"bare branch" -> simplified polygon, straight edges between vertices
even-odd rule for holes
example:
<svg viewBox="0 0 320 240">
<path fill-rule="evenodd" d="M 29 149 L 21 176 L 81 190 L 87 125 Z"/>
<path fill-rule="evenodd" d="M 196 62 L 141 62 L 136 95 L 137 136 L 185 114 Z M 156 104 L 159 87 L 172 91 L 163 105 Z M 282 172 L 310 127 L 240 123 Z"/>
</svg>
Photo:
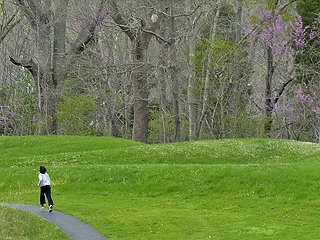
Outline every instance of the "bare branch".
<svg viewBox="0 0 320 240">
<path fill-rule="evenodd" d="M 38 79 L 38 69 L 37 65 L 32 59 L 28 60 L 21 59 L 23 60 L 14 59 L 13 57 L 9 56 L 10 60 L 14 65 L 23 67 L 29 70 L 33 76 L 35 80 Z"/>
<path fill-rule="evenodd" d="M 282 87 L 279 92 L 278 95 L 274 100 L 274 105 L 276 104 L 283 93 L 287 85 L 295 79 L 293 78 L 290 79 L 282 85 Z"/>
<path fill-rule="evenodd" d="M 45 14 L 40 11 L 40 10 L 34 2 L 33 0 L 27 0 L 29 1 L 23 0 L 16 0 L 18 6 L 20 6 L 25 16 L 28 20 L 33 28 L 34 28 L 38 27 L 36 26 L 42 23 L 38 22 L 41 18 L 44 22 L 45 23 L 47 23 L 48 19 L 49 18 L 45 17 Z M 40 18 L 36 16 L 38 16 L 43 16 Z M 47 20 L 44 20 L 45 19 Z"/>
<path fill-rule="evenodd" d="M 12 15 L 8 21 L 6 21 L 6 23 L 2 26 L 0 34 L 0 44 L 4 39 L 15 26 L 19 23 L 20 23 L 21 19 L 22 18 L 16 19 L 18 20 L 13 21 L 16 16 L 17 16 L 18 12 L 17 10 L 16 13 Z"/>
<path fill-rule="evenodd" d="M 110 3 L 110 13 L 112 18 L 116 24 L 120 27 L 123 32 L 127 34 L 131 41 L 134 41 L 136 38 L 136 34 L 129 28 L 127 23 L 122 17 L 114 0 L 111 0 Z"/>
<path fill-rule="evenodd" d="M 78 54 L 84 51 L 87 45 L 88 45 L 94 40 L 96 35 L 95 32 L 98 25 L 97 21 L 88 21 L 82 28 L 79 33 L 77 37 L 74 46 L 70 49 L 73 49 L 71 51 Z M 104 7 L 106 0 L 101 0 L 99 8 L 96 14 L 97 16 L 102 15 L 103 11 L 105 10 Z"/>
<path fill-rule="evenodd" d="M 3 33 L 1 33 L 0 38 L 0 44 L 4 39 L 15 26 L 19 23 L 20 23 L 21 19 L 21 18 L 19 19 L 14 22 L 9 26 L 7 27 Z"/>
<path fill-rule="evenodd" d="M 201 6 L 205 4 L 204 2 L 203 4 L 201 4 L 197 5 L 195 9 L 192 11 L 188 13 L 183 13 L 176 15 L 172 15 L 167 13 L 167 12 L 157 9 L 153 7 L 149 7 L 143 6 L 143 8 L 148 10 L 152 10 L 158 13 L 171 18 L 185 17 L 192 16 Z"/>
<path fill-rule="evenodd" d="M 279 10 L 282 11 L 286 9 L 284 8 L 286 8 L 290 5 L 294 3 L 300 1 L 298 0 L 293 0 L 288 3 L 282 6 Z"/>
<path fill-rule="evenodd" d="M 176 15 L 172 16 L 173 18 L 184 17 L 188 17 L 193 15 L 201 6 L 201 4 L 197 6 L 196 7 L 193 11 L 189 13 Z"/>
<path fill-rule="evenodd" d="M 161 40 L 166 43 L 170 45 L 172 45 L 172 41 L 167 40 L 161 36 L 154 32 L 149 30 L 142 29 L 143 32 L 150 34 Z"/>
</svg>

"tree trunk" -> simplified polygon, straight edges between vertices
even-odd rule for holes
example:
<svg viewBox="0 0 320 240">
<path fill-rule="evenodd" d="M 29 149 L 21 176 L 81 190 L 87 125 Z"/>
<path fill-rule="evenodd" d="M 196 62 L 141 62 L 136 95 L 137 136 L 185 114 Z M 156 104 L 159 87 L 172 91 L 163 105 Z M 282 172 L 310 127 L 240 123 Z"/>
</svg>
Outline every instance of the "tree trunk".
<svg viewBox="0 0 320 240">
<path fill-rule="evenodd" d="M 176 27 L 175 18 L 173 12 L 173 4 L 172 0 L 171 0 L 170 5 L 170 40 L 171 44 L 170 45 L 166 44 L 169 48 L 169 53 L 170 71 L 169 75 L 172 83 L 172 89 L 173 105 L 174 127 L 174 141 L 176 142 L 180 142 L 181 140 L 181 126 L 180 113 L 179 92 L 179 81 L 177 72 L 176 61 L 176 50 L 177 52 L 175 39 L 176 37 Z"/>
<path fill-rule="evenodd" d="M 146 143 L 148 138 L 148 125 L 149 121 L 148 98 L 148 84 L 147 80 L 146 57 L 145 53 L 147 46 L 142 41 L 143 36 L 138 36 L 133 43 L 132 58 L 135 64 L 139 65 L 139 68 L 133 71 L 132 77 L 133 85 L 133 97 L 134 113 L 133 136 L 134 141 L 142 142 Z"/>
<path fill-rule="evenodd" d="M 274 73 L 274 63 L 272 50 L 268 45 L 267 50 L 267 72 L 265 90 L 265 115 L 264 132 L 267 137 L 271 137 L 272 121 L 273 123 L 272 115 L 274 107 L 273 101 L 272 98 L 272 81 Z"/>
<path fill-rule="evenodd" d="M 173 66 L 171 70 L 171 74 L 170 77 L 172 82 L 173 100 L 173 107 L 174 125 L 174 141 L 176 142 L 180 142 L 181 140 L 181 126 L 180 113 L 179 94 L 179 83 L 177 77 L 176 70 L 177 69 Z"/>
<path fill-rule="evenodd" d="M 59 100 L 66 74 L 66 19 L 67 15 L 66 10 L 68 4 L 68 0 L 56 0 L 55 4 L 54 13 L 53 29 L 54 33 L 53 40 L 53 59 L 52 63 L 53 75 L 52 74 L 53 81 L 53 85 L 57 90 L 56 95 L 59 102 Z"/>
<path fill-rule="evenodd" d="M 189 130 L 189 140 L 196 140 L 197 124 L 197 100 L 195 94 L 196 72 L 194 61 L 195 54 L 196 50 L 196 41 L 198 33 L 200 29 L 200 25 L 193 16 L 188 16 L 188 27 L 192 33 L 187 34 L 188 56 L 188 79 L 187 96 L 188 108 Z M 187 13 L 191 12 L 191 8 L 193 3 L 194 2 L 190 0 L 186 0 L 186 11 Z"/>
<path fill-rule="evenodd" d="M 195 43 L 189 43 L 189 47 L 188 66 L 188 85 L 187 90 L 189 121 L 189 140 L 194 140 L 196 135 L 197 124 L 197 101 L 195 95 L 195 83 L 196 77 L 195 66 L 193 62 L 193 59 L 195 55 Z"/>
<path fill-rule="evenodd" d="M 143 142 L 147 143 L 148 137 L 149 109 L 148 108 L 148 94 L 149 94 L 147 78 L 146 53 L 147 52 L 149 43 L 153 35 L 151 33 L 157 29 L 159 25 L 159 21 L 157 20 L 149 23 L 149 29 L 144 29 L 145 22 L 142 21 L 137 28 L 130 28 L 126 21 L 123 18 L 121 13 L 120 13 L 115 0 L 109 0 L 109 11 L 111 16 L 113 20 L 119 27 L 129 38 L 131 42 L 132 46 L 132 59 L 134 63 L 139 67 L 132 72 L 133 90 L 134 117 L 133 130 L 133 135 L 132 137 L 134 141 Z"/>
<path fill-rule="evenodd" d="M 65 59 L 66 21 L 68 0 L 43 0 L 35 2 L 34 0 L 16 0 L 16 2 L 21 8 L 26 18 L 29 22 L 35 35 L 36 47 L 36 51 L 30 60 L 18 59 L 10 58 L 11 62 L 16 65 L 26 67 L 31 73 L 36 83 L 38 94 L 37 114 L 38 116 L 38 134 L 42 135 L 57 134 L 58 127 L 57 120 L 57 111 L 67 67 L 72 63 L 72 56 L 67 63 Z M 95 21 L 91 21 L 83 26 L 71 51 L 69 55 L 78 54 L 84 51 L 86 45 L 90 43 L 94 38 L 94 31 L 99 23 Z M 104 9 L 105 0 L 100 0 L 100 4 L 97 15 L 101 16 Z"/>
<path fill-rule="evenodd" d="M 200 137 L 200 133 L 202 132 L 203 121 L 207 110 L 208 99 L 209 93 L 210 78 L 212 74 L 213 71 L 212 66 L 212 61 L 213 53 L 211 49 L 209 49 L 208 52 L 207 57 L 207 61 L 205 69 L 205 77 L 203 95 L 202 108 L 198 126 L 197 135 L 196 133 L 197 139 Z M 217 25 L 220 13 L 221 5 L 221 0 L 217 0 L 217 7 L 212 27 L 210 31 L 210 42 L 212 42 L 215 40 Z M 222 101 L 222 100 L 223 99 L 219 100 Z"/>
<path fill-rule="evenodd" d="M 66 67 L 65 69 L 66 61 L 65 57 L 66 55 L 66 49 L 65 45 L 66 37 L 66 9 L 68 4 L 68 0 L 56 0 L 54 4 L 53 32 L 53 44 L 52 67 L 52 82 L 50 87 L 49 98 L 49 115 L 52 122 L 50 123 L 51 128 L 50 133 L 53 134 L 57 134 L 58 128 L 57 118 L 58 106 L 66 74 Z"/>
<path fill-rule="evenodd" d="M 60 81 L 61 75 L 59 72 L 63 61 L 61 57 L 63 57 L 64 45 L 60 43 L 66 40 L 64 39 L 65 29 L 65 18 L 60 19 L 63 15 L 66 7 L 63 7 L 66 2 L 61 0 L 61 2 L 55 4 L 55 11 L 59 17 L 59 19 L 53 19 L 52 10 L 52 1 L 48 0 L 41 1 L 40 3 L 36 4 L 32 1 L 27 2 L 25 1 L 21 0 L 17 2 L 21 7 L 26 17 L 29 21 L 36 35 L 36 51 L 35 56 L 37 60 L 36 64 L 33 60 L 27 61 L 10 59 L 14 64 L 25 67 L 30 70 L 37 85 L 38 97 L 37 113 L 38 117 L 38 134 L 41 135 L 57 134 L 57 120 L 56 116 L 58 104 L 57 89 L 58 81 Z M 54 40 L 55 48 L 55 56 L 53 59 L 52 38 L 51 40 L 52 27 L 51 29 L 53 23 L 55 29 L 54 34 L 58 34 Z M 59 61 L 55 67 L 51 63 L 55 61 Z M 62 30 L 57 30 L 62 26 Z"/>
<path fill-rule="evenodd" d="M 239 43 L 241 41 L 242 35 L 242 1 L 244 0 L 235 0 L 236 10 L 236 24 L 235 28 L 236 32 L 236 43 Z"/>
<path fill-rule="evenodd" d="M 36 54 L 37 62 L 38 67 L 37 76 L 33 76 L 36 80 L 38 88 L 38 135 L 48 135 L 57 133 L 57 122 L 56 120 L 57 104 L 55 96 L 55 87 L 53 82 L 51 65 L 52 61 L 52 39 L 50 38 L 52 31 L 51 27 L 52 21 L 52 2 L 48 1 L 44 1 L 41 5 L 37 6 L 34 10 L 36 17 L 36 25 L 34 25 L 35 30 L 36 34 L 37 50 Z"/>
<path fill-rule="evenodd" d="M 167 107 L 167 93 L 168 79 L 167 81 L 168 75 L 168 64 L 169 60 L 168 60 L 167 56 L 169 56 L 167 44 L 158 41 L 163 44 L 161 44 L 161 49 L 160 53 L 162 57 L 158 59 L 161 61 L 159 62 L 160 66 L 160 77 L 159 81 L 160 99 L 159 113 L 161 118 L 161 123 L 159 127 L 161 129 L 159 136 L 159 142 L 161 143 L 165 143 L 169 140 L 167 131 L 167 127 L 168 119 L 166 111 Z M 167 27 L 166 20 L 165 18 L 161 18 L 161 24 L 160 31 L 162 35 L 165 35 L 167 31 Z"/>
<path fill-rule="evenodd" d="M 161 124 L 160 128 L 162 129 L 162 134 L 159 134 L 159 142 L 162 143 L 166 143 L 167 141 L 167 119 L 166 108 L 167 104 L 166 91 L 166 76 L 165 63 L 166 62 L 162 61 L 161 66 L 161 77 L 159 85 L 160 91 L 160 107 L 159 111 L 161 119 Z M 164 50 L 163 48 L 163 52 L 167 52 Z"/>
</svg>

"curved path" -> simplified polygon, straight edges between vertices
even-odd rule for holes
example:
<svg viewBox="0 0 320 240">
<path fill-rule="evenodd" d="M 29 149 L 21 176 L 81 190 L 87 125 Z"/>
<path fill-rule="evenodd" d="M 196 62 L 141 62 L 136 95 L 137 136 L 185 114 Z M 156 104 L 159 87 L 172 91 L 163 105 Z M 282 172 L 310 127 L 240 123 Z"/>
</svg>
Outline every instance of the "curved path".
<svg viewBox="0 0 320 240">
<path fill-rule="evenodd" d="M 1 205 L 26 211 L 37 215 L 53 223 L 59 227 L 64 231 L 72 238 L 75 240 L 87 240 L 91 239 L 98 240 L 107 240 L 101 233 L 91 226 L 82 222 L 78 219 L 69 215 L 56 211 L 49 213 L 47 209 L 42 211 L 38 206 L 19 204 L 1 204 Z"/>
</svg>

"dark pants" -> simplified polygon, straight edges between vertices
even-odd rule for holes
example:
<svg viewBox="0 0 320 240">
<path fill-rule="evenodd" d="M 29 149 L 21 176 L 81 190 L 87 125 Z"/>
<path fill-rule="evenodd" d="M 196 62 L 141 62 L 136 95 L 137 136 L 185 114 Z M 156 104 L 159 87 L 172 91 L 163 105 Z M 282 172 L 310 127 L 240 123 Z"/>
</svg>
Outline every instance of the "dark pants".
<svg viewBox="0 0 320 240">
<path fill-rule="evenodd" d="M 53 201 L 51 197 L 51 186 L 49 185 L 45 185 L 47 186 L 41 186 L 40 202 L 41 206 L 42 205 L 46 204 L 45 197 L 46 194 L 46 197 L 49 203 L 49 205 L 53 205 Z"/>
</svg>

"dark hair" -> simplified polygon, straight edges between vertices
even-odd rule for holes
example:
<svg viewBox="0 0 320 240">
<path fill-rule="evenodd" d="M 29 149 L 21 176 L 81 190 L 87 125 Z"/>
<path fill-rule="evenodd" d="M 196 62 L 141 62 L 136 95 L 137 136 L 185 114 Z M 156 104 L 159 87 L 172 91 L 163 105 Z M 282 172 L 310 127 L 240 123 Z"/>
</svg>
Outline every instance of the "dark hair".
<svg viewBox="0 0 320 240">
<path fill-rule="evenodd" d="M 41 166 L 40 169 L 40 173 L 45 174 L 47 170 L 44 166 Z"/>
</svg>

